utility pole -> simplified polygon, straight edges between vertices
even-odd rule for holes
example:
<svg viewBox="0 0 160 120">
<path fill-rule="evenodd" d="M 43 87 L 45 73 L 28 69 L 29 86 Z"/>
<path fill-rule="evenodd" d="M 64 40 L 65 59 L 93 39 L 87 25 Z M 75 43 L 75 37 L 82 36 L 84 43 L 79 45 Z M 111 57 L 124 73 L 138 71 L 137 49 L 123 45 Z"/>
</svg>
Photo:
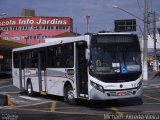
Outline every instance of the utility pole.
<svg viewBox="0 0 160 120">
<path fill-rule="evenodd" d="M 153 14 L 153 33 L 154 47 L 154 62 L 153 66 L 154 64 L 153 69 L 155 71 L 159 71 L 159 68 L 156 56 L 157 51 L 156 46 L 157 39 L 156 38 L 156 15 L 154 11 Z"/>
<path fill-rule="evenodd" d="M 143 69 L 142 67 L 143 71 L 142 70 L 143 74 L 143 80 L 148 80 L 148 64 L 147 59 L 148 45 L 148 0 L 144 0 L 145 9 L 143 10 L 145 11 L 144 15 L 144 19 L 142 19 L 131 13 L 115 5 L 112 5 L 112 7 L 116 8 L 125 12 L 132 16 L 133 16 L 142 21 L 143 21 L 144 25 L 144 29 L 143 40 L 143 55 L 142 53 L 143 57 L 142 59 L 143 63 L 142 61 Z"/>
<path fill-rule="evenodd" d="M 143 43 L 143 80 L 148 80 L 148 67 L 147 58 L 148 44 L 148 33 L 147 29 L 148 25 L 148 0 L 144 0 L 145 9 L 144 18 L 144 35 L 143 40 L 144 38 Z"/>
</svg>

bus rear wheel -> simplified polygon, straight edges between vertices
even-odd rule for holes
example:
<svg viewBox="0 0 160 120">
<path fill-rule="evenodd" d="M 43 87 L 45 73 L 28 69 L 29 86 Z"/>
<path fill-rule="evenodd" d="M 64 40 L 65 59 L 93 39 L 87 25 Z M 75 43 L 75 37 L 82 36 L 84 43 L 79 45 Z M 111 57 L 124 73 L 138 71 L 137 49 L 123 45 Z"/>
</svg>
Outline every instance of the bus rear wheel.
<svg viewBox="0 0 160 120">
<path fill-rule="evenodd" d="M 33 96 L 33 89 L 32 84 L 33 83 L 29 82 L 27 84 L 27 92 L 28 96 Z"/>
<path fill-rule="evenodd" d="M 71 85 L 67 85 L 64 90 L 64 101 L 72 105 L 75 105 L 76 104 L 76 100 L 74 94 L 73 89 Z"/>
</svg>

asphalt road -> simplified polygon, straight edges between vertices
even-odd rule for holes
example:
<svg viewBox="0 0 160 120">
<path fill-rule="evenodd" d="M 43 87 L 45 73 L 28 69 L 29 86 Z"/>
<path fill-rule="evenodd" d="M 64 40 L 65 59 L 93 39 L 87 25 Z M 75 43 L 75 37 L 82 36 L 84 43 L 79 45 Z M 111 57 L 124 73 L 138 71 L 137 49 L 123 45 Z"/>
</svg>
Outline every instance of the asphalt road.
<svg viewBox="0 0 160 120">
<path fill-rule="evenodd" d="M 86 101 L 84 100 L 80 101 L 78 105 L 69 105 L 64 102 L 63 103 L 63 98 L 60 97 L 47 95 L 47 96 L 38 95 L 38 94 L 33 97 L 29 97 L 24 93 L 20 93 L 19 89 L 15 88 L 10 80 L 1 80 L 0 83 L 0 93 L 6 94 L 11 96 L 10 99 L 10 105 L 8 106 L 0 106 L 0 119 L 5 120 L 27 120 L 31 119 L 36 120 L 58 120 L 56 119 L 65 120 L 105 120 L 103 119 L 111 120 L 111 119 L 115 120 L 126 119 L 128 120 L 135 119 L 135 120 L 142 119 L 150 120 L 155 119 L 160 119 L 160 86 L 152 86 L 146 87 L 146 85 L 144 89 L 143 100 L 143 104 L 137 99 L 127 99 L 115 101 Z"/>
</svg>

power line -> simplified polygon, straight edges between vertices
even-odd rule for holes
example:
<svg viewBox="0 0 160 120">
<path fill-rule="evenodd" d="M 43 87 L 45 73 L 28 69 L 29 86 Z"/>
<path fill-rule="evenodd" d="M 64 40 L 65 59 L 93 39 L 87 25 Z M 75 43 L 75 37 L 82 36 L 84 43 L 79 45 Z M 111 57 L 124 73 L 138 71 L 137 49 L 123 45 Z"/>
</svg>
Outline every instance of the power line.
<svg viewBox="0 0 160 120">
<path fill-rule="evenodd" d="M 137 0 L 137 3 L 139 8 L 143 15 L 143 11 L 140 5 L 139 0 Z"/>
</svg>

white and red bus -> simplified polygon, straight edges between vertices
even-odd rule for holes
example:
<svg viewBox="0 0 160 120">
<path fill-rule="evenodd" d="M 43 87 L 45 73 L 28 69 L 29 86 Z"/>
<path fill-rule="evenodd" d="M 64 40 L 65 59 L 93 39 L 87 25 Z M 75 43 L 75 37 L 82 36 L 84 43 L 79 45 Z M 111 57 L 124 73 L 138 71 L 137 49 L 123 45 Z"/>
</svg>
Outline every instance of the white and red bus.
<svg viewBox="0 0 160 120">
<path fill-rule="evenodd" d="M 62 38 L 49 38 L 54 42 L 43 43 L 36 45 L 28 46 L 20 48 L 13 49 L 13 68 L 12 72 L 13 80 L 13 84 L 19 88 L 22 88 L 27 91 L 28 95 L 32 96 L 34 92 L 39 92 L 42 94 L 49 94 L 53 95 L 64 96 L 65 101 L 71 104 L 75 104 L 77 99 L 81 98 L 91 100 L 109 100 L 127 98 L 132 98 L 134 97 L 141 98 L 142 94 L 142 75 L 141 54 L 139 42 L 137 35 L 133 34 L 125 33 L 100 33 L 92 36 L 87 35 L 74 37 Z"/>
</svg>

